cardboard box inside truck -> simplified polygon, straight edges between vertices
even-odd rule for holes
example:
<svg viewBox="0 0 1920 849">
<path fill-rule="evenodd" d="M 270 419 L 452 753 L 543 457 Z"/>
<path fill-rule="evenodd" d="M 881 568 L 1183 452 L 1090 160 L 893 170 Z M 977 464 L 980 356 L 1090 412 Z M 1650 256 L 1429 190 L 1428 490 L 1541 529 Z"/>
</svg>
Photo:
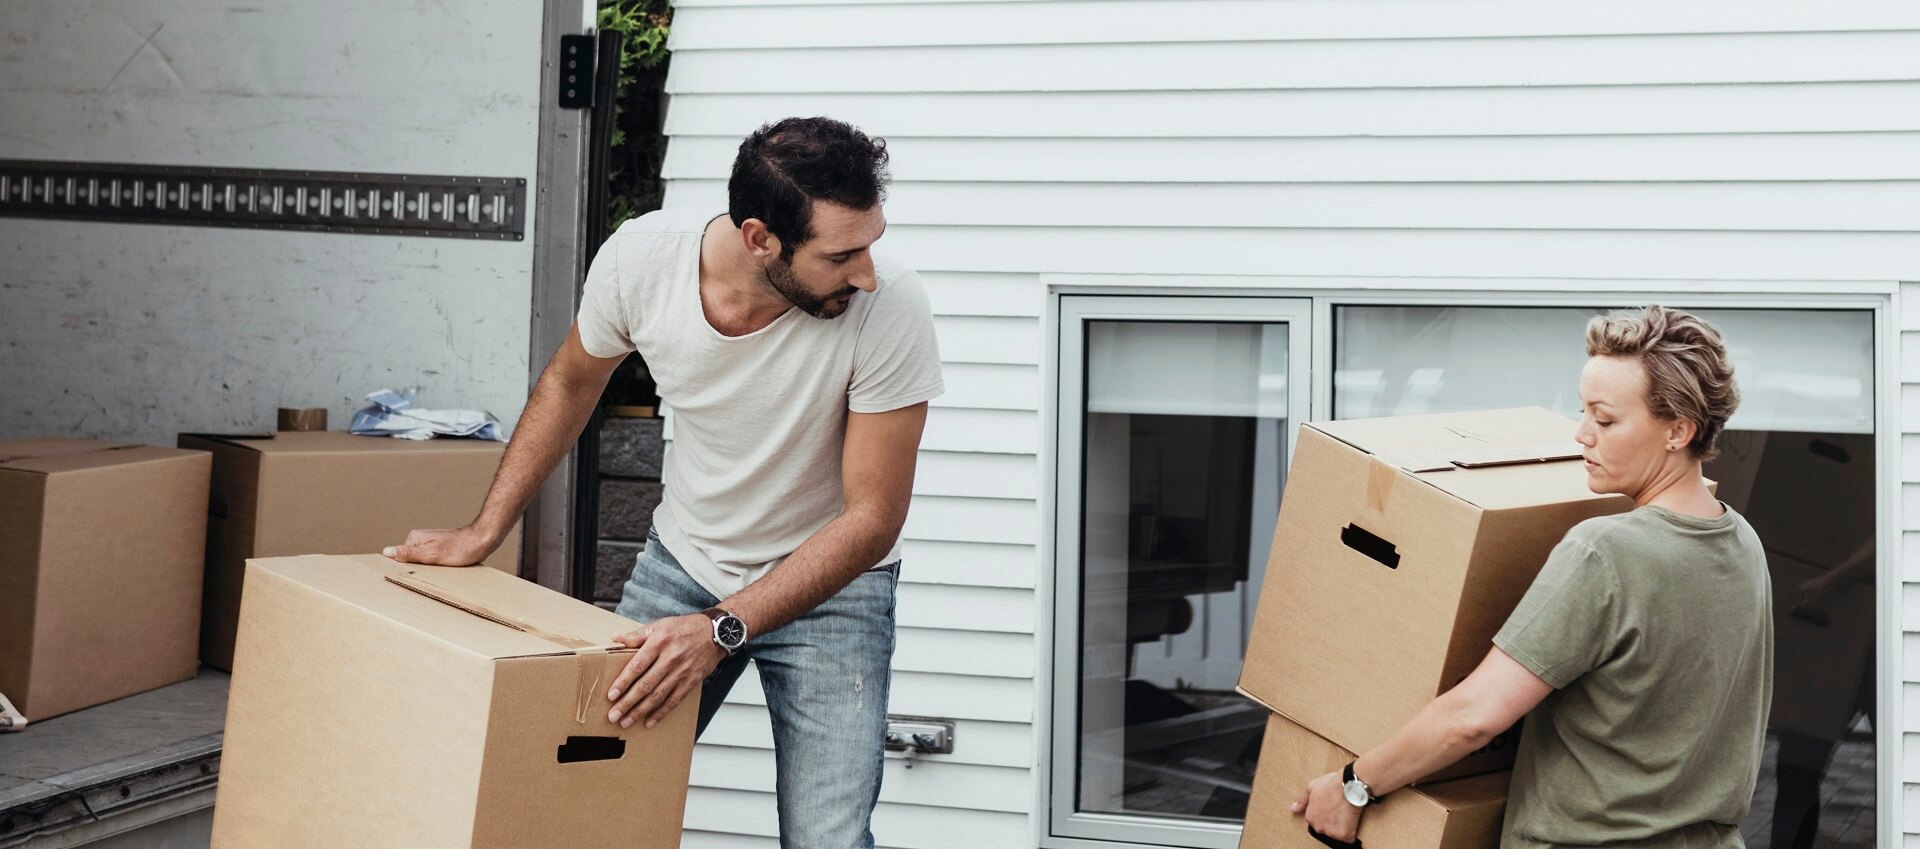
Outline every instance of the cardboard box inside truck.
<svg viewBox="0 0 1920 849">
<path fill-rule="evenodd" d="M 32 722 L 192 678 L 196 670 L 210 457 L 203 452 L 75 439 L 0 440 L 0 691 Z"/>
<path fill-rule="evenodd" d="M 682 703 L 659 726 L 622 729 L 608 721 L 607 690 L 632 653 L 609 639 L 636 626 L 619 616 L 492 569 L 404 566 L 377 555 L 280 557 L 250 561 L 240 621 L 212 838 L 213 847 L 405 847 L 619 847 L 670 849 L 679 843 L 698 707 L 697 696 Z"/>
<path fill-rule="evenodd" d="M 1397 790 L 1363 813 L 1358 836 L 1359 845 L 1397 849 L 1494 849 L 1499 845 L 1510 773 L 1499 772 Z M 1305 818 L 1290 813 L 1290 806 L 1299 799 L 1311 779 L 1342 769 L 1355 755 L 1278 715 L 1269 718 L 1241 840 L 1240 849 L 1327 849 L 1326 845 L 1308 833 Z"/>
<path fill-rule="evenodd" d="M 294 555 L 373 553 L 400 542 L 411 529 L 459 527 L 471 521 L 478 512 L 505 449 L 501 442 L 461 439 L 415 441 L 332 432 L 284 432 L 265 437 L 181 435 L 179 446 L 213 453 L 212 493 L 207 509 L 207 549 L 201 659 L 211 667 L 230 669 L 246 559 Z M 512 574 L 518 571 L 519 536 L 517 527 L 485 563 Z"/>
<path fill-rule="evenodd" d="M 1306 424 L 1300 432 L 1239 687 L 1244 694 L 1345 748 L 1362 752 L 1382 742 L 1433 698 L 1458 683 L 1487 655 L 1492 639 L 1565 532 L 1582 520 L 1631 508 L 1627 497 L 1595 495 L 1588 489 L 1573 421 L 1536 407 L 1508 410 Z M 1512 745 L 1483 753 L 1447 774 L 1504 768 L 1512 762 Z"/>
</svg>

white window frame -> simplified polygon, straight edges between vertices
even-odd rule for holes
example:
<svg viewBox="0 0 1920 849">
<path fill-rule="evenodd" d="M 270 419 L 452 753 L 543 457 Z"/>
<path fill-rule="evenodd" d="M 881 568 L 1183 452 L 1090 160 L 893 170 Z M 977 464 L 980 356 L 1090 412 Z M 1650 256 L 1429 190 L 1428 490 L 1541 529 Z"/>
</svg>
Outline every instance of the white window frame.
<svg viewBox="0 0 1920 849">
<path fill-rule="evenodd" d="M 1308 415 L 1289 415 L 1288 459 L 1300 424 L 1333 410 L 1334 309 L 1341 306 L 1592 307 L 1614 304 L 1662 303 L 1706 309 L 1853 309 L 1873 312 L 1877 540 L 1876 563 L 1876 845 L 1895 848 L 1903 838 L 1904 806 L 1900 745 L 1903 726 L 1901 463 L 1900 283 L 1887 281 L 1696 281 L 1484 278 L 1364 278 L 1169 276 L 1045 274 L 1042 473 L 1041 563 L 1039 567 L 1036 689 L 1044 707 L 1036 712 L 1034 844 L 1042 849 L 1138 849 L 1175 836 L 1195 845 L 1236 846 L 1240 827 L 1121 815 L 1073 813 L 1077 735 L 1056 736 L 1055 728 L 1077 729 L 1076 700 L 1057 698 L 1062 686 L 1078 686 L 1077 640 L 1059 636 L 1077 634 L 1077 541 L 1080 522 L 1077 485 L 1061 489 L 1068 434 L 1078 442 L 1083 396 L 1069 399 L 1063 392 L 1083 379 L 1079 348 L 1061 337 L 1067 297 L 1106 296 L 1137 299 L 1150 315 L 1188 319 L 1169 298 L 1204 298 L 1239 321 L 1259 321 L 1266 312 L 1263 302 L 1308 300 L 1311 304 L 1309 390 Z M 1062 539 L 1075 541 L 1075 559 L 1063 557 Z M 1097 837 L 1078 825 L 1099 825 Z M 1289 361 L 1290 376 L 1299 373 L 1297 361 Z"/>
<path fill-rule="evenodd" d="M 1077 329 L 1092 321 L 1113 320 L 1212 323 L 1285 323 L 1288 327 L 1288 423 L 1285 456 L 1290 458 L 1297 431 L 1290 423 L 1311 418 L 1314 305 L 1307 298 L 1217 298 L 1176 295 L 1110 297 L 1072 294 L 1050 299 L 1058 312 L 1052 327 L 1057 335 L 1069 322 Z M 1053 833 L 1065 832 L 1074 838 L 1107 841 L 1157 836 L 1211 849 L 1232 849 L 1239 844 L 1239 826 L 1167 817 L 1073 812 L 1078 770 L 1069 768 L 1049 772 L 1055 809 L 1049 812 Z M 1054 562 L 1079 564 L 1079 548 L 1082 415 L 1060 419 L 1055 435 L 1056 476 L 1075 483 L 1056 493 L 1053 525 L 1070 520 L 1077 532 L 1056 534 L 1046 550 L 1054 553 Z M 1048 597 L 1055 606 L 1050 622 L 1063 630 L 1049 635 L 1069 658 L 1079 652 L 1079 569 L 1058 570 L 1053 585 L 1060 589 Z M 1072 409 L 1081 410 L 1085 398 L 1083 344 L 1063 337 L 1054 349 L 1058 363 L 1055 399 L 1074 398 Z M 1048 693 L 1054 727 L 1077 727 L 1078 698 L 1062 698 L 1061 693 L 1077 693 L 1080 683 L 1078 675 L 1060 679 Z M 1044 741 L 1053 763 L 1077 764 L 1078 734 Z"/>
</svg>

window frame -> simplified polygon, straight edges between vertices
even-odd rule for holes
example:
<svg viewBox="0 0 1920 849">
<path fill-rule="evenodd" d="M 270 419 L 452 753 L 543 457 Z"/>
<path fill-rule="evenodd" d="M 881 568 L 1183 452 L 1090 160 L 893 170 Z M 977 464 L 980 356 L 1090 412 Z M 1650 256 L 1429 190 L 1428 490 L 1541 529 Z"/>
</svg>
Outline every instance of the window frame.
<svg viewBox="0 0 1920 849">
<path fill-rule="evenodd" d="M 1041 562 L 1038 570 L 1037 687 L 1034 834 L 1041 849 L 1138 849 L 1143 846 L 1236 846 L 1241 827 L 1161 818 L 1076 812 L 1078 700 L 1060 694 L 1076 693 L 1080 676 L 1078 649 L 1079 430 L 1084 419 L 1084 338 L 1069 338 L 1067 320 L 1085 321 L 1089 314 L 1071 310 L 1077 299 L 1099 297 L 1116 312 L 1135 302 L 1138 316 L 1180 320 L 1259 321 L 1270 309 L 1309 306 L 1305 322 L 1294 324 L 1292 348 L 1307 342 L 1306 387 L 1289 386 L 1288 459 L 1302 423 L 1333 410 L 1334 310 L 1342 306 L 1577 307 L 1655 303 L 1715 309 L 1864 310 L 1873 313 L 1876 555 L 1876 726 L 1875 845 L 1894 846 L 1904 832 L 1900 742 L 1904 728 L 1902 662 L 1902 455 L 1899 335 L 1903 325 L 1900 283 L 1876 281 L 1698 281 L 1476 278 L 1364 278 L 1161 276 L 1045 274 L 1042 445 Z M 1290 401 L 1303 387 L 1311 397 L 1303 407 Z M 1202 302 L 1207 306 L 1193 318 L 1180 309 Z M 1301 360 L 1289 359 L 1289 378 L 1301 373 Z"/>
<path fill-rule="evenodd" d="M 1058 338 L 1054 409 L 1062 399 L 1072 398 L 1073 417 L 1061 416 L 1053 433 L 1054 452 L 1062 464 L 1052 469 L 1058 480 L 1071 482 L 1053 494 L 1053 523 L 1071 522 L 1072 533 L 1053 533 L 1048 549 L 1056 563 L 1072 563 L 1076 568 L 1055 570 L 1048 637 L 1055 650 L 1051 667 L 1072 669 L 1074 674 L 1053 677 L 1047 700 L 1053 727 L 1078 729 L 1080 674 L 1080 608 L 1081 488 L 1085 477 L 1081 462 L 1084 417 L 1087 397 L 1085 343 L 1087 323 L 1102 320 L 1250 324 L 1286 323 L 1288 327 L 1288 423 L 1285 456 L 1290 458 L 1297 431 L 1291 422 L 1312 416 L 1312 302 L 1304 298 L 1265 298 L 1250 302 L 1242 299 L 1186 296 L 1109 296 L 1069 294 L 1057 300 L 1058 318 L 1052 325 Z M 1238 845 L 1240 829 L 1238 825 L 1139 815 L 1075 812 L 1079 771 L 1078 733 L 1045 740 L 1045 761 L 1066 766 L 1051 771 L 1050 832 L 1065 832 L 1065 837 L 1103 841 L 1092 845 L 1138 845 L 1155 835 L 1205 849 L 1232 849 Z"/>
</svg>

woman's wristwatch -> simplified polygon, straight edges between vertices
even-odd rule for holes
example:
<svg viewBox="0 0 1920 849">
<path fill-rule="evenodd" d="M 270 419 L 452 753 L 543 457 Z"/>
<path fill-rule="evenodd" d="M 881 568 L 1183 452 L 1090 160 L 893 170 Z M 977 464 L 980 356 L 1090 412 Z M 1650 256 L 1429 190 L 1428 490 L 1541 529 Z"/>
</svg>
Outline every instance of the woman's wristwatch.
<svg viewBox="0 0 1920 849">
<path fill-rule="evenodd" d="M 1374 795 L 1368 785 L 1355 775 L 1354 768 L 1356 761 L 1347 763 L 1342 772 L 1342 784 L 1343 794 L 1347 802 L 1358 809 L 1380 802 L 1383 797 Z"/>
</svg>

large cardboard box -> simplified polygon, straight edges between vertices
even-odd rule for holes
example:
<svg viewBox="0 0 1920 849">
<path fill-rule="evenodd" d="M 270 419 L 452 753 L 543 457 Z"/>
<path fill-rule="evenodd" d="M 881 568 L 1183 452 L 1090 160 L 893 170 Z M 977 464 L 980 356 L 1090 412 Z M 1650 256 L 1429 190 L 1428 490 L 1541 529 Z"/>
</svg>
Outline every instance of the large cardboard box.
<svg viewBox="0 0 1920 849">
<path fill-rule="evenodd" d="M 1497 632 L 1566 531 L 1584 519 L 1631 509 L 1629 498 L 1590 492 L 1574 435 L 1576 423 L 1542 409 L 1523 409 L 1307 424 L 1301 428 L 1240 683 L 1242 693 L 1349 750 L 1364 751 L 1384 741 L 1432 699 L 1464 679 L 1486 655 Z M 1448 774 L 1504 768 L 1512 762 L 1512 745 L 1482 752 Z"/>
<path fill-rule="evenodd" d="M 0 691 L 32 722 L 192 678 L 197 667 L 201 572 L 210 458 L 202 452 L 74 439 L 0 440 Z"/>
<path fill-rule="evenodd" d="M 1499 845 L 1510 773 L 1500 772 L 1398 790 L 1364 812 L 1357 837 L 1358 845 L 1395 849 L 1495 849 Z M 1278 715 L 1269 718 L 1240 844 L 1243 849 L 1328 849 L 1322 842 L 1308 832 L 1304 817 L 1292 814 L 1290 808 L 1313 778 L 1340 769 L 1355 758 L 1354 754 Z"/>
<path fill-rule="evenodd" d="M 201 658 L 210 666 L 230 670 L 246 559 L 305 554 L 372 553 L 403 541 L 410 529 L 461 527 L 476 517 L 504 451 L 503 443 L 462 439 L 407 440 L 359 436 L 343 432 L 284 432 L 265 437 L 181 435 L 179 447 L 210 451 L 214 458 L 208 528 Z M 517 526 L 485 564 L 510 573 L 518 572 L 519 538 Z"/>
<path fill-rule="evenodd" d="M 635 625 L 611 613 L 492 569 L 404 566 L 376 555 L 273 558 L 249 562 L 228 710 L 211 845 L 227 849 L 331 847 L 414 849 L 564 847 L 667 849 L 678 846 L 698 707 L 696 697 L 680 704 L 658 727 L 621 729 L 607 720 L 607 688 L 633 653 L 608 640 Z"/>
</svg>

